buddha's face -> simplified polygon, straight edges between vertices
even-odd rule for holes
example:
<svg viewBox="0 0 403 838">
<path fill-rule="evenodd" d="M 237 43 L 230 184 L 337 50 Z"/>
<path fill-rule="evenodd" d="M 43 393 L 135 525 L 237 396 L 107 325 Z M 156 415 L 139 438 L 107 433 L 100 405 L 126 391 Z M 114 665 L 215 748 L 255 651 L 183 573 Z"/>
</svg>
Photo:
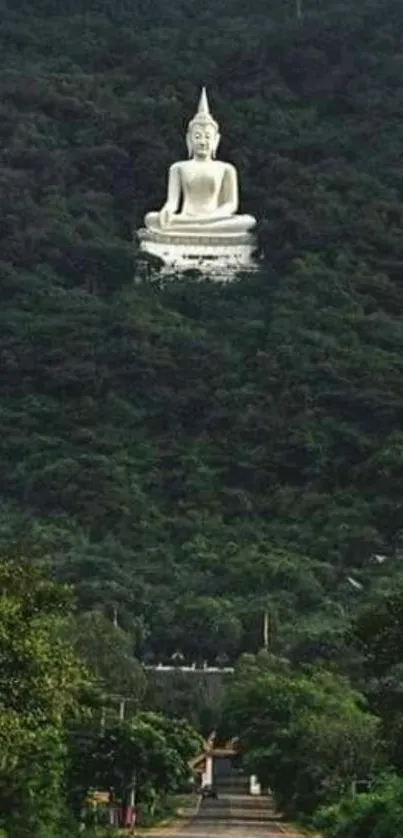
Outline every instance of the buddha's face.
<svg viewBox="0 0 403 838">
<path fill-rule="evenodd" d="M 190 155 L 197 159 L 203 160 L 210 159 L 215 155 L 219 140 L 219 134 L 213 125 L 196 123 L 190 128 L 187 139 L 188 141 L 188 147 Z"/>
</svg>

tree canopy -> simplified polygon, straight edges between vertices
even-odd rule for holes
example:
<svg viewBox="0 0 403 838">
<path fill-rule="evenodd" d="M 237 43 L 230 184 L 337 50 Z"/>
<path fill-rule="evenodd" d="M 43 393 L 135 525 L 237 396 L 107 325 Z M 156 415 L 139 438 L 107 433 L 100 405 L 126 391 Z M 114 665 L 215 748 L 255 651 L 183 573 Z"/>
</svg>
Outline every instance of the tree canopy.
<svg viewBox="0 0 403 838">
<path fill-rule="evenodd" d="M 70 647 L 63 639 L 61 629 L 63 620 L 71 605 L 71 594 L 48 580 L 41 569 L 24 559 L 8 559 L 3 557 L 0 566 L 0 796 L 1 824 L 5 826 L 8 834 L 22 838 L 40 835 L 41 828 L 57 829 L 62 818 L 64 807 L 63 789 L 65 746 L 65 728 L 67 717 L 78 710 L 78 698 L 87 681 L 86 673 Z"/>
<path fill-rule="evenodd" d="M 349 793 L 353 780 L 371 775 L 380 763 L 380 720 L 366 710 L 364 698 L 343 678 L 326 670 L 293 671 L 288 664 L 269 660 L 257 662 L 241 661 L 227 695 L 223 710 L 224 724 L 238 734 L 241 757 L 248 772 L 256 774 L 263 788 L 271 787 L 279 810 L 293 814 L 312 813 L 322 802 L 337 801 L 343 793 Z"/>
<path fill-rule="evenodd" d="M 402 381 L 402 190 L 400 156 L 403 128 L 399 49 L 403 18 L 399 1 L 305 0 L 300 16 L 293 1 L 249 4 L 248 11 L 235 0 L 196 6 L 193 0 L 153 5 L 152 15 L 142 4 L 56 2 L 2 3 L 0 70 L 0 190 L 3 212 L 0 230 L 1 475 L 0 533 L 8 543 L 33 538 L 52 554 L 57 578 L 76 585 L 82 611 L 102 613 L 124 630 L 137 654 L 168 658 L 177 651 L 199 661 L 259 648 L 263 611 L 270 609 L 277 651 L 296 654 L 292 627 L 298 622 L 298 646 L 307 654 L 333 654 L 345 612 L 355 608 L 356 595 L 345 577 L 353 570 L 372 583 L 372 553 L 394 555 L 401 541 Z M 262 260 L 259 274 L 227 285 L 174 276 L 166 283 L 141 281 L 133 235 L 147 210 L 162 206 L 168 165 L 183 155 L 183 127 L 195 108 L 201 82 L 208 86 L 213 111 L 223 129 L 222 156 L 239 166 L 243 206 L 258 217 Z M 319 644 L 323 624 L 327 641 Z"/>
</svg>

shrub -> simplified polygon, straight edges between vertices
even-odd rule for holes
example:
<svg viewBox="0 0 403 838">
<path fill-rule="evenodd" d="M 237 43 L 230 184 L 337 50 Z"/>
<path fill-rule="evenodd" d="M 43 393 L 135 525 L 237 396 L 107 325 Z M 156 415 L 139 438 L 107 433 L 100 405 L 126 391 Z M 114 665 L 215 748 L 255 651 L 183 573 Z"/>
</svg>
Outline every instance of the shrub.
<svg viewBox="0 0 403 838">
<path fill-rule="evenodd" d="M 403 822 L 403 779 L 393 775 L 389 775 L 381 778 L 371 792 L 353 797 L 347 796 L 342 799 L 339 804 L 320 809 L 313 820 L 314 826 L 330 838 L 393 838 L 401 833 L 401 826 Z"/>
</svg>

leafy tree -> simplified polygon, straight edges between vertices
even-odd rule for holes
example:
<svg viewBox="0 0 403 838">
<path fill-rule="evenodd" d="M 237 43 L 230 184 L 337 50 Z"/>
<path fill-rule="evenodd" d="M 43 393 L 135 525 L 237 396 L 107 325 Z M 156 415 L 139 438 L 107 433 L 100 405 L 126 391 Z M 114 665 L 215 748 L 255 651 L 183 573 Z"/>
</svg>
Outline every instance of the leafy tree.
<svg viewBox="0 0 403 838">
<path fill-rule="evenodd" d="M 180 718 L 170 718 L 161 714 L 147 711 L 137 716 L 144 721 L 148 722 L 163 733 L 167 741 L 169 747 L 176 751 L 182 759 L 182 776 L 177 779 L 178 788 L 182 784 L 186 785 L 189 775 L 188 765 L 191 758 L 197 755 L 203 750 L 204 740 L 196 730 L 186 719 Z"/>
<path fill-rule="evenodd" d="M 383 733 L 391 761 L 395 768 L 400 770 L 403 765 L 403 732 L 401 714 L 401 703 L 403 691 L 402 648 L 401 632 L 403 627 L 403 588 L 398 576 L 396 581 L 391 574 L 385 590 L 378 590 L 360 610 L 349 632 L 349 639 L 354 645 L 360 658 L 360 667 L 358 671 L 362 686 L 374 711 L 382 718 Z"/>
<path fill-rule="evenodd" d="M 385 674 L 395 666 L 401 663 L 403 654 L 403 589 L 401 582 L 388 592 L 376 594 L 369 603 L 362 607 L 353 624 L 351 635 L 364 659 L 366 668 L 368 673 L 379 677 Z"/>
<path fill-rule="evenodd" d="M 178 669 L 167 672 L 162 672 L 158 669 L 148 673 L 148 687 L 144 702 L 145 706 L 172 719 L 185 718 L 206 737 L 218 726 L 220 719 L 222 702 L 232 673 L 214 672 L 207 672 L 202 669 L 185 672 Z"/>
<path fill-rule="evenodd" d="M 322 802 L 337 799 L 343 791 L 348 791 L 354 779 L 365 777 L 375 768 L 380 757 L 379 720 L 364 709 L 364 698 L 352 689 L 347 680 L 325 670 L 315 669 L 299 672 L 291 669 L 287 662 L 262 661 L 244 661 L 229 691 L 223 717 L 229 718 L 232 734 L 238 734 L 242 757 L 249 772 L 257 774 L 263 786 L 272 788 L 279 809 L 293 813 L 311 813 Z"/>
<path fill-rule="evenodd" d="M 102 731 L 86 727 L 72 731 L 70 738 L 70 762 L 69 785 L 72 802 L 78 811 L 90 787 L 95 787 L 110 790 L 116 799 L 123 805 L 127 803 L 133 789 L 141 810 L 154 802 L 156 797 L 184 789 L 189 778 L 189 759 L 200 751 L 202 744 L 201 738 L 187 722 L 166 719 L 161 715 L 149 712 L 136 714 L 129 722 L 123 722 L 107 727 Z"/>
<path fill-rule="evenodd" d="M 70 621 L 67 632 L 77 653 L 93 674 L 100 690 L 112 694 L 126 696 L 130 695 L 131 700 L 140 703 L 146 689 L 145 674 L 133 655 L 132 642 L 130 636 L 117 626 L 115 627 L 102 613 L 94 611 L 80 614 Z"/>
<path fill-rule="evenodd" d="M 363 833 L 369 838 L 388 838 L 398 831 L 403 812 L 403 791 L 401 777 L 386 774 L 377 780 L 369 792 L 354 796 L 350 795 L 345 797 L 337 804 L 319 810 L 314 819 L 315 826 L 323 831 L 331 838 L 338 838 L 343 835 L 347 838 L 359 838 Z"/>
<path fill-rule="evenodd" d="M 0 564 L 0 657 L 1 661 L 0 690 L 0 734 L 1 750 L 0 773 L 0 790 L 2 821 L 8 834 L 18 836 L 42 836 L 44 828 L 48 828 L 48 834 L 57 835 L 64 806 L 63 793 L 63 779 L 65 763 L 64 726 L 66 719 L 77 707 L 78 690 L 85 684 L 84 672 L 68 643 L 63 639 L 61 629 L 66 614 L 71 607 L 71 595 L 69 591 L 51 582 L 42 569 L 23 558 L 4 559 Z"/>
</svg>

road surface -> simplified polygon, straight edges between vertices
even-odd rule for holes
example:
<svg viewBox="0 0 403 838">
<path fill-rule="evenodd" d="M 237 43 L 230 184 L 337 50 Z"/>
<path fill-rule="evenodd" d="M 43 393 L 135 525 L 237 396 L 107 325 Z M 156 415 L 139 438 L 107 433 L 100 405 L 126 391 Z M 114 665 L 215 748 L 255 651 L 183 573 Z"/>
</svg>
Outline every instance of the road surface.
<svg viewBox="0 0 403 838">
<path fill-rule="evenodd" d="M 273 838 L 282 835 L 286 838 L 298 838 L 297 833 L 287 827 L 274 813 L 266 797 L 254 797 L 247 795 L 241 795 L 221 794 L 217 800 L 207 799 L 201 802 L 197 815 L 177 821 L 170 826 L 152 829 L 149 833 L 150 838 Z"/>
</svg>

